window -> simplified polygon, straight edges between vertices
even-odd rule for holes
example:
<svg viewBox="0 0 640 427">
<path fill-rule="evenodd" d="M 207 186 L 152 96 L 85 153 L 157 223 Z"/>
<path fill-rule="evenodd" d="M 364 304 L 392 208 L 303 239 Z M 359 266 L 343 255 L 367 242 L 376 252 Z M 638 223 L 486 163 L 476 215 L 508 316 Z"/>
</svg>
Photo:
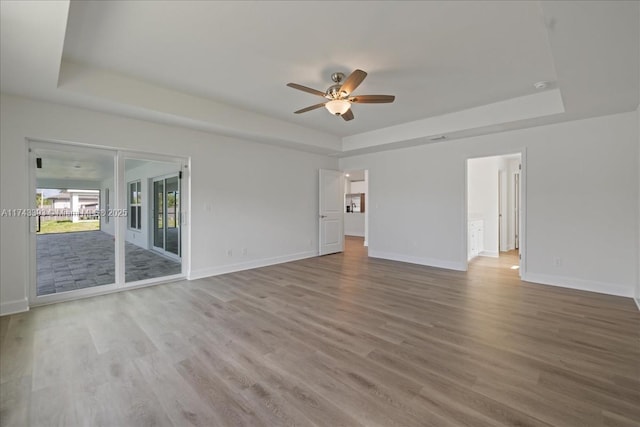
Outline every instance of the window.
<svg viewBox="0 0 640 427">
<path fill-rule="evenodd" d="M 129 212 L 129 228 L 135 230 L 141 230 L 142 226 L 141 221 L 141 206 L 142 202 L 141 189 L 141 181 L 135 181 L 129 183 L 128 214 Z"/>
</svg>

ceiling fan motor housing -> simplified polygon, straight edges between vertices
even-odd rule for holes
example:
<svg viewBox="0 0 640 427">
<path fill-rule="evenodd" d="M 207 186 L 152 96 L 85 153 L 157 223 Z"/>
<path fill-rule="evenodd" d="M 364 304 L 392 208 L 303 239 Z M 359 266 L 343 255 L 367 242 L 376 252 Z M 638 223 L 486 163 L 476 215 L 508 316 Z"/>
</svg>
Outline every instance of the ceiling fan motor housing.
<svg viewBox="0 0 640 427">
<path fill-rule="evenodd" d="M 325 93 L 327 98 L 332 99 L 341 99 L 346 97 L 347 93 L 343 91 L 339 91 L 342 86 L 342 82 L 345 78 L 345 74 L 341 72 L 336 72 L 331 75 L 331 79 L 335 84 L 329 87 Z"/>
<path fill-rule="evenodd" d="M 331 80 L 336 83 L 340 83 L 344 79 L 345 75 L 344 73 L 340 72 L 336 72 L 331 75 Z"/>
<path fill-rule="evenodd" d="M 342 86 L 343 85 L 339 83 L 331 86 L 327 89 L 326 93 L 326 97 L 330 99 L 341 99 L 346 97 L 347 96 L 346 92 L 340 90 Z"/>
</svg>

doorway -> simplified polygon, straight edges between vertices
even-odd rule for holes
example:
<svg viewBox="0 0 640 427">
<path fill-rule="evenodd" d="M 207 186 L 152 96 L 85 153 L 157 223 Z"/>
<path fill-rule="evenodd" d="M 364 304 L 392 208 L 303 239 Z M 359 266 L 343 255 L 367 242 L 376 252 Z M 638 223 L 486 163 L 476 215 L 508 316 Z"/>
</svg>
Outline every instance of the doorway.
<svg viewBox="0 0 640 427">
<path fill-rule="evenodd" d="M 36 208 L 30 235 L 33 265 L 32 269 L 32 295 L 36 298 L 44 298 L 91 288 L 113 287 L 116 282 L 115 247 L 113 236 L 107 232 L 106 215 L 102 215 L 104 208 L 102 203 L 104 182 L 112 182 L 114 178 L 115 152 L 107 150 L 58 144 L 30 143 L 29 150 L 31 169 L 31 196 Z"/>
<path fill-rule="evenodd" d="M 503 155 L 468 159 L 466 167 L 467 177 L 466 212 L 467 221 L 466 228 L 467 241 L 465 254 L 468 264 L 478 264 L 510 269 L 522 274 L 523 258 L 521 248 L 523 224 L 522 197 L 523 152 Z"/>
<path fill-rule="evenodd" d="M 33 214 L 28 231 L 29 237 L 30 305 L 37 305 L 114 291 L 123 288 L 151 284 L 185 276 L 182 260 L 185 235 L 182 231 L 182 216 L 179 210 L 186 196 L 181 184 L 181 177 L 188 160 L 152 154 L 147 155 L 78 144 L 29 140 L 28 144 L 29 166 L 29 190 Z M 153 177 L 162 177 L 163 188 L 163 214 L 161 223 L 163 236 L 162 254 L 149 244 L 151 234 L 151 183 L 160 180 Z"/>
<path fill-rule="evenodd" d="M 344 232 L 345 237 L 350 243 L 347 247 L 352 248 L 357 244 L 368 248 L 369 226 L 369 213 L 370 209 L 369 196 L 369 170 L 349 170 L 344 172 L 345 182 L 344 225 L 345 223 Z"/>
</svg>

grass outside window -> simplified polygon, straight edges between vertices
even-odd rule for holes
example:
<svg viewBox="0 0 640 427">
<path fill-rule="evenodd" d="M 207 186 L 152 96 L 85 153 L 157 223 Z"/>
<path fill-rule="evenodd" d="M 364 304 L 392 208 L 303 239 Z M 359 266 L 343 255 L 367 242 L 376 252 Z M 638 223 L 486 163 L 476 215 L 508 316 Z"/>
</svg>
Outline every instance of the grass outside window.
<svg viewBox="0 0 640 427">
<path fill-rule="evenodd" d="M 65 233 L 69 232 L 90 231 L 95 231 L 100 230 L 100 220 L 88 220 L 73 223 L 71 220 L 42 220 L 40 226 L 40 232 L 37 234 Z"/>
</svg>

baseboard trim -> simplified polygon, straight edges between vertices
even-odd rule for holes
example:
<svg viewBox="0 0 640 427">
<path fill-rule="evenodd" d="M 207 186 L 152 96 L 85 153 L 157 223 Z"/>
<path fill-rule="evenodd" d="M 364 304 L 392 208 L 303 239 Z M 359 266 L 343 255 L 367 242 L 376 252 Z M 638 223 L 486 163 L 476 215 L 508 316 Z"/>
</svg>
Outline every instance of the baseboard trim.
<svg viewBox="0 0 640 427">
<path fill-rule="evenodd" d="M 526 273 L 521 278 L 523 281 L 573 289 L 599 293 L 604 294 L 624 297 L 633 298 L 633 291 L 632 287 L 625 287 L 624 285 L 614 284 L 568 277 L 531 273 Z"/>
<path fill-rule="evenodd" d="M 479 256 L 490 257 L 494 258 L 498 258 L 499 256 L 499 252 L 497 251 L 481 251 L 479 254 Z"/>
<path fill-rule="evenodd" d="M 230 273 L 273 265 L 319 256 L 317 251 L 307 251 L 304 252 L 276 257 L 255 260 L 239 263 L 221 266 L 207 268 L 191 271 L 187 278 L 189 280 L 193 280 Z"/>
<path fill-rule="evenodd" d="M 0 303 L 0 316 L 4 316 L 28 311 L 29 307 L 28 299 L 24 297 L 24 299 L 5 302 Z"/>
<path fill-rule="evenodd" d="M 465 271 L 467 266 L 463 263 L 452 261 L 421 257 L 410 256 L 402 254 L 378 251 L 369 249 L 368 253 L 369 257 L 403 262 L 439 268 L 461 271 Z"/>
</svg>

